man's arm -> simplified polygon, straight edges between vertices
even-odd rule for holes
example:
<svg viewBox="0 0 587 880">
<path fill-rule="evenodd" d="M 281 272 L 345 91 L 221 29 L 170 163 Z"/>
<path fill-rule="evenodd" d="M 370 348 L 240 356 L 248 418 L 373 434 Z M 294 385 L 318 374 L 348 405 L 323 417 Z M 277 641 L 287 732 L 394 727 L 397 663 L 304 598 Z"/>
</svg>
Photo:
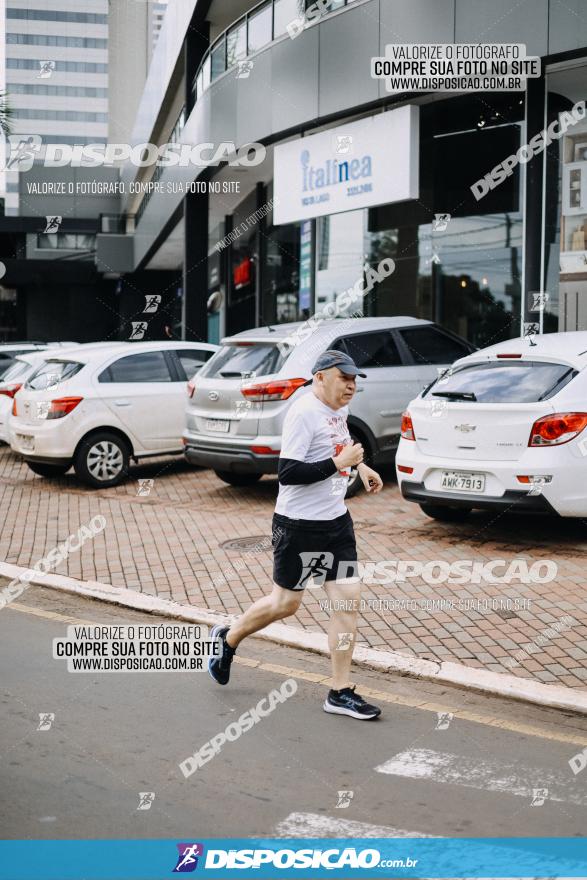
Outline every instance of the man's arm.
<svg viewBox="0 0 587 880">
<path fill-rule="evenodd" d="M 299 412 L 292 408 L 287 414 L 284 422 L 281 451 L 278 467 L 278 474 L 279 482 L 284 485 L 308 485 L 329 478 L 338 470 L 332 458 L 314 462 L 305 461 L 314 433 L 314 425 L 311 417 L 305 412 Z"/>
<path fill-rule="evenodd" d="M 325 479 L 330 477 L 337 472 L 337 466 L 332 458 L 310 463 L 288 458 L 284 458 L 280 457 L 278 467 L 278 474 L 279 482 L 284 485 L 308 485 Z"/>
</svg>

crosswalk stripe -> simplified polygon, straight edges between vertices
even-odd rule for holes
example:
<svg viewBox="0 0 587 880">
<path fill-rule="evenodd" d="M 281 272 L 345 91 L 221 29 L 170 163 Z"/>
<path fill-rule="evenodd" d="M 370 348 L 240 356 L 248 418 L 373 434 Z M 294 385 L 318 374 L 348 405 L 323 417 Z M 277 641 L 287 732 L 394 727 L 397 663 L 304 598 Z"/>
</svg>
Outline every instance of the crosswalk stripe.
<svg viewBox="0 0 587 880">
<path fill-rule="evenodd" d="M 301 838 L 305 837 L 314 838 L 385 838 L 389 837 L 426 838 L 434 836 L 387 826 L 380 826 L 360 821 L 341 819 L 320 814 L 299 812 L 292 812 L 277 825 L 273 836 L 281 838 Z"/>
<path fill-rule="evenodd" d="M 533 799 L 537 790 L 547 790 L 546 800 L 587 806 L 587 796 L 572 788 L 572 772 L 569 766 L 568 774 L 537 767 L 532 767 L 495 761 L 481 760 L 465 756 L 425 749 L 414 749 L 401 752 L 374 769 L 380 773 L 513 795 Z"/>
</svg>

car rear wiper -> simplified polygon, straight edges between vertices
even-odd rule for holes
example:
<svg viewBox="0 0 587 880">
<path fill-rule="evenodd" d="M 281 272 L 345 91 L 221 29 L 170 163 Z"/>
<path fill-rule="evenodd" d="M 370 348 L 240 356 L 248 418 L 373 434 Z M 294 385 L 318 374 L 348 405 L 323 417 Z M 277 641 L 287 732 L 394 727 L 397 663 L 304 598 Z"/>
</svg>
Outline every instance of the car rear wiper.
<svg viewBox="0 0 587 880">
<path fill-rule="evenodd" d="M 444 391 L 442 392 L 432 392 L 433 396 L 445 397 L 445 398 L 453 400 L 464 400 L 476 402 L 477 400 L 476 395 L 472 392 Z"/>
<path fill-rule="evenodd" d="M 564 382 L 571 373 L 575 372 L 573 367 L 571 367 L 561 375 L 553 385 L 538 398 L 538 402 L 542 401 L 553 395 L 554 391 Z"/>
<path fill-rule="evenodd" d="M 233 377 L 240 378 L 242 375 L 242 371 L 221 371 L 220 370 L 219 375 L 224 378 L 235 378 Z"/>
</svg>

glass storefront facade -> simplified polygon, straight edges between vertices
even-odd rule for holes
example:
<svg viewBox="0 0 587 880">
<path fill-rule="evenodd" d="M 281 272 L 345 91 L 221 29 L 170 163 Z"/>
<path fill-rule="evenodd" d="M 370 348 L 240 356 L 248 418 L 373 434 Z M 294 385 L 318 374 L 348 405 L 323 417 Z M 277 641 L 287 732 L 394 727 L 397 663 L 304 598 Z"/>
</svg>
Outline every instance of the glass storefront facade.
<svg viewBox="0 0 587 880">
<path fill-rule="evenodd" d="M 253 326 L 301 320 L 318 311 L 363 277 L 366 266 L 376 267 L 383 258 L 393 258 L 396 269 L 349 312 L 369 316 L 409 315 L 435 321 L 481 348 L 520 335 L 524 321 L 524 227 L 523 216 L 525 169 L 522 163 L 500 184 L 477 200 L 470 187 L 526 143 L 525 96 L 519 93 L 485 94 L 439 99 L 420 107 L 420 183 L 418 199 L 275 225 L 272 212 L 232 243 L 223 273 L 227 292 L 226 332 L 233 333 Z M 541 325 L 544 332 L 578 328 L 580 302 L 587 301 L 587 122 L 581 122 L 545 152 L 543 289 L 550 292 Z M 578 63 L 568 69 L 547 75 L 547 123 L 587 95 L 587 65 Z M 245 197 L 223 228 L 225 234 L 274 197 L 271 179 Z"/>
<path fill-rule="evenodd" d="M 545 154 L 545 191 L 543 216 L 542 289 L 548 295 L 544 313 L 544 331 L 578 330 L 587 328 L 587 119 L 576 119 L 571 112 L 576 103 L 587 101 L 587 60 L 569 62 L 558 69 L 547 72 L 546 81 L 547 94 L 545 127 L 555 124 L 558 131 L 566 124 L 566 132 L 553 140 Z"/>
</svg>

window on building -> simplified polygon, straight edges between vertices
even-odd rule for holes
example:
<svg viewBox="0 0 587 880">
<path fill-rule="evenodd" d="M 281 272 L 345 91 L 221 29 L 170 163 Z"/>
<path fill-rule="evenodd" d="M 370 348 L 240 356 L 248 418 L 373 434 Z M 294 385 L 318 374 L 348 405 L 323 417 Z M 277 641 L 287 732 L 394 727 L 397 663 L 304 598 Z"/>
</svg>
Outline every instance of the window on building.
<svg viewBox="0 0 587 880">
<path fill-rule="evenodd" d="M 336 301 L 338 295 L 363 279 L 364 253 L 364 211 L 358 210 L 318 218 L 317 225 L 316 310 L 318 311 L 328 304 Z M 363 309 L 363 300 L 360 299 L 346 309 L 347 314 Z"/>
<path fill-rule="evenodd" d="M 7 44 L 58 46 L 78 48 L 108 49 L 108 41 L 105 39 L 71 36 L 45 35 L 36 34 L 6 33 L 6 40 Z"/>
<path fill-rule="evenodd" d="M 108 98 L 108 90 L 100 88 L 76 86 L 54 86 L 9 82 L 8 86 L 10 93 L 42 95 L 57 95 L 73 97 L 87 97 Z"/>
<path fill-rule="evenodd" d="M 246 32 L 246 20 L 244 19 L 227 32 L 226 41 L 227 69 L 234 65 L 240 60 L 246 56 L 247 49 Z"/>
<path fill-rule="evenodd" d="M 226 43 L 224 37 L 213 47 L 211 54 L 211 80 L 213 81 L 226 70 Z"/>
<path fill-rule="evenodd" d="M 108 65 L 103 63 L 63 61 L 54 61 L 51 66 L 55 72 L 105 73 L 108 73 Z M 10 58 L 6 60 L 6 68 L 11 69 L 40 70 L 43 63 L 36 59 Z"/>
<path fill-rule="evenodd" d="M 204 62 L 202 70 L 202 91 L 208 88 L 210 84 L 211 78 L 211 59 L 209 54 Z M 198 94 L 200 93 L 198 90 Z"/>
<path fill-rule="evenodd" d="M 53 250 L 57 249 L 90 251 L 95 249 L 96 245 L 96 236 L 92 234 L 80 234 L 72 233 L 59 232 L 55 233 L 39 233 L 37 236 L 37 249 Z"/>
<path fill-rule="evenodd" d="M 304 15 L 304 0 L 275 0 L 274 5 L 274 38 L 277 38 L 287 33 L 287 25 Z"/>
<path fill-rule="evenodd" d="M 108 25 L 108 16 L 105 14 L 57 11 L 49 10 L 8 8 L 5 16 L 9 19 L 22 19 L 46 21 L 55 21 L 98 24 Z"/>
<path fill-rule="evenodd" d="M 543 256 L 541 292 L 546 294 L 542 311 L 531 311 L 532 302 L 526 303 L 526 322 L 534 322 L 546 332 L 583 330 L 587 324 L 587 120 L 583 119 L 584 109 L 572 114 L 576 104 L 587 99 L 587 66 L 584 59 L 578 60 L 566 69 L 547 73 L 547 103 L 544 127 L 556 133 L 564 130 L 563 136 L 555 136 L 547 148 L 545 165 L 544 234 Z"/>
<path fill-rule="evenodd" d="M 270 42 L 272 38 L 272 4 L 268 3 L 249 16 L 248 21 L 248 50 L 249 54 L 258 51 Z"/>
<path fill-rule="evenodd" d="M 22 119 L 56 120 L 71 121 L 98 122 L 108 122 L 108 114 L 91 112 L 67 110 L 46 110 L 35 108 L 26 108 L 14 107 L 15 118 Z"/>
</svg>

